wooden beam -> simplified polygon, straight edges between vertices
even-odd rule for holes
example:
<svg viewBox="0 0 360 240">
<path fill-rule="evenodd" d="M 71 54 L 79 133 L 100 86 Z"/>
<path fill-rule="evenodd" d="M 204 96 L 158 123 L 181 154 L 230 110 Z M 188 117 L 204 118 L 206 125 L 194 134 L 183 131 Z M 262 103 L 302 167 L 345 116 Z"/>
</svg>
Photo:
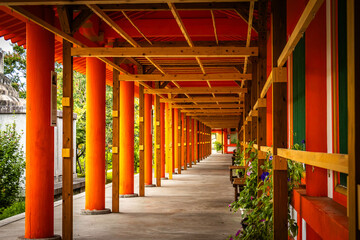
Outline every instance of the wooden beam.
<svg viewBox="0 0 360 240">
<path fill-rule="evenodd" d="M 246 93 L 248 89 L 239 87 L 235 87 L 231 86 L 233 87 L 214 87 L 210 88 L 206 87 L 186 87 L 178 88 L 158 89 L 145 89 L 144 92 L 150 94 L 186 94 L 184 93 L 191 94 L 200 94 L 221 93 Z"/>
<path fill-rule="evenodd" d="M 89 57 L 150 57 L 173 58 L 187 58 L 192 57 L 213 58 L 215 57 L 220 58 L 239 57 L 258 56 L 258 47 L 224 47 L 220 46 L 218 47 L 150 47 L 142 48 L 138 47 L 134 48 L 129 47 L 107 48 L 101 47 L 79 48 L 72 48 L 72 56 Z"/>
<path fill-rule="evenodd" d="M 96 5 L 92 4 L 86 4 L 96 15 L 105 22 L 117 33 L 122 37 L 135 48 L 141 48 L 141 46 L 130 36 L 114 21 L 103 11 Z M 146 56 L 145 57 L 146 59 L 157 68 L 160 72 L 164 74 L 165 73 L 159 65 L 158 65 L 152 60 Z"/>
<path fill-rule="evenodd" d="M 181 10 L 225 10 L 242 9 L 248 7 L 248 3 L 239 1 L 240 2 L 231 2 L 227 1 L 225 2 L 205 2 L 183 3 L 175 3 L 176 9 Z M 138 3 L 134 4 L 130 3 L 131 4 L 99 4 L 100 8 L 104 11 L 168 11 L 169 9 L 168 4 L 164 3 L 154 3 L 146 4 Z M 249 18 L 247 16 L 246 20 Z"/>
<path fill-rule="evenodd" d="M 314 17 L 321 6 L 323 4 L 324 0 L 309 0 L 305 8 L 294 29 L 288 40 L 279 57 L 277 60 L 277 65 L 278 67 L 282 67 L 285 63 L 287 60 L 289 55 L 292 53 L 296 46 L 298 42 L 302 37 L 306 30 L 309 25 L 314 18 Z"/>
<path fill-rule="evenodd" d="M 71 43 L 80 47 L 88 47 L 70 35 L 64 32 L 53 26 L 46 21 L 35 15 L 26 10 L 21 7 L 15 6 L 7 6 L 15 12 L 28 19 L 38 25 L 58 36 L 59 36 L 65 40 L 69 41 Z M 99 57 L 100 60 L 109 65 L 120 72 L 124 73 L 125 74 L 130 74 L 119 66 L 118 66 L 108 59 L 107 58 Z M 1 6 L 1 1 L 0 4 Z M 43 4 L 46 5 L 48 4 Z M 59 4 L 54 4 L 57 5 Z"/>
<path fill-rule="evenodd" d="M 120 147 L 119 143 L 120 143 L 119 139 L 120 129 L 120 83 L 118 77 L 120 73 L 116 70 L 113 71 L 113 130 L 113 135 L 112 166 L 113 166 L 112 173 L 112 213 L 119 213 L 119 191 L 120 187 L 119 180 L 119 159 Z M 120 59 L 115 57 L 114 62 L 116 64 L 118 64 Z"/>
<path fill-rule="evenodd" d="M 289 149 L 281 148 L 277 148 L 278 155 L 284 158 L 309 165 L 314 166 L 339 172 L 348 174 L 349 170 L 349 160 L 347 154 L 342 154 L 324 153 L 318 152 L 300 151 Z"/>
<path fill-rule="evenodd" d="M 196 104 L 198 105 L 193 104 L 187 105 L 189 104 L 184 105 L 178 104 L 173 104 L 173 108 L 185 109 L 192 108 L 225 108 L 223 109 L 230 108 L 242 108 L 245 106 L 242 104 Z"/>
<path fill-rule="evenodd" d="M 250 2 L 249 13 L 248 28 L 247 32 L 247 36 L 246 47 L 249 47 L 250 45 L 251 37 L 252 27 L 253 17 L 254 5 L 254 1 L 252 1 Z M 246 73 L 247 71 L 248 58 L 246 55 L 244 65 L 244 69 L 243 73 Z"/>
<path fill-rule="evenodd" d="M 241 109 L 190 109 L 192 110 L 187 109 L 186 110 L 182 110 L 182 112 L 187 113 L 220 113 L 232 113 L 243 112 L 243 110 Z"/>
<path fill-rule="evenodd" d="M 187 116 L 198 116 L 196 117 L 203 116 L 225 116 L 223 117 L 232 116 L 239 116 L 243 114 L 238 112 L 237 112 L 234 112 L 230 113 L 219 113 L 221 114 L 217 113 L 188 113 Z"/>
<path fill-rule="evenodd" d="M 152 43 L 144 34 L 135 24 L 131 19 L 125 12 L 126 11 L 121 11 L 122 13 L 130 23 L 143 37 L 151 46 L 152 44 Z"/>
<path fill-rule="evenodd" d="M 129 0 L 60 0 L 58 1 L 50 0 L 0 0 L 0 5 L 14 5 L 12 6 L 21 5 L 75 5 L 96 4 L 112 4 L 129 3 Z M 167 1 L 161 0 L 134 0 L 130 1 L 134 4 L 136 3 L 153 4 L 160 3 L 164 3 Z M 209 1 L 207 0 L 172 0 L 173 3 L 206 3 Z M 213 0 L 213 2 L 247 2 L 250 0 Z"/>
<path fill-rule="evenodd" d="M 70 149 L 70 157 L 63 157 L 63 161 L 62 192 L 62 237 L 63 239 L 68 240 L 73 239 L 73 158 L 74 154 L 73 143 L 73 59 L 71 56 L 70 52 L 72 45 L 70 42 L 64 40 L 63 45 L 63 98 L 69 98 L 69 105 L 63 105 L 63 149 Z"/>
<path fill-rule="evenodd" d="M 213 10 L 210 10 L 211 13 L 213 26 L 214 30 L 214 34 L 217 46 L 219 43 L 217 33 L 215 18 Z"/>
<path fill-rule="evenodd" d="M 252 74 L 246 74 L 235 73 L 231 74 L 209 74 L 205 75 L 201 74 L 168 74 L 164 75 L 154 74 L 147 75 L 143 74 L 131 75 L 120 75 L 120 81 L 222 81 L 245 80 L 251 80 L 252 76 Z"/>
<path fill-rule="evenodd" d="M 84 9 L 76 16 L 72 23 L 71 28 L 71 33 L 73 34 L 78 31 L 79 28 L 92 16 L 93 12 L 89 9 Z"/>
<path fill-rule="evenodd" d="M 161 99 L 161 102 L 168 102 L 177 103 L 196 102 L 238 102 L 242 100 L 243 100 L 243 98 L 237 97 L 214 97 L 216 98 L 210 97 L 193 97 L 189 98 L 179 98 L 165 99 Z"/>
</svg>

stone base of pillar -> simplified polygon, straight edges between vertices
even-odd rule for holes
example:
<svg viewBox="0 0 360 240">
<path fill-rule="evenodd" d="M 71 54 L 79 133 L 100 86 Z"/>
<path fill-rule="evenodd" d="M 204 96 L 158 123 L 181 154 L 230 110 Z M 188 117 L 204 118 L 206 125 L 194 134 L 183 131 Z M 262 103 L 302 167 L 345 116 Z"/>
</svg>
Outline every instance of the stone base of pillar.
<svg viewBox="0 0 360 240">
<path fill-rule="evenodd" d="M 145 185 L 145 187 L 156 187 L 156 185 L 154 184 L 148 184 L 150 185 Z"/>
<path fill-rule="evenodd" d="M 138 194 L 136 193 L 132 193 L 134 194 L 120 194 L 119 197 L 122 198 L 127 198 L 138 197 Z"/>
<path fill-rule="evenodd" d="M 107 208 L 106 208 L 102 210 L 91 210 L 81 209 L 81 213 L 79 214 L 84 215 L 100 215 L 107 214 L 111 213 L 111 210 Z"/>
<path fill-rule="evenodd" d="M 20 240 L 28 240 L 26 239 L 33 240 L 60 240 L 62 239 L 60 235 L 54 235 L 53 237 L 45 238 L 39 238 L 33 239 L 35 238 L 28 239 L 30 238 L 25 238 L 24 236 L 20 237 L 17 238 Z"/>
</svg>

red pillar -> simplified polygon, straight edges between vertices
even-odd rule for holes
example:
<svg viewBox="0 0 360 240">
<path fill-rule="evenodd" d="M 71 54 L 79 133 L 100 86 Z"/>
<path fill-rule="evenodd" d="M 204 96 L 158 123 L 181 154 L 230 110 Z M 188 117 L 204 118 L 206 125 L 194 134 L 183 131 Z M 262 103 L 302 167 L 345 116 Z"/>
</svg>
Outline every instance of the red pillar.
<svg viewBox="0 0 360 240">
<path fill-rule="evenodd" d="M 174 133 L 173 135 L 174 141 L 173 148 L 174 156 L 174 160 L 175 164 L 174 165 L 173 164 L 174 168 L 178 168 L 179 155 L 178 150 L 179 152 L 178 145 L 178 131 L 179 133 L 178 126 L 179 119 L 178 116 L 178 109 L 174 109 L 174 116 L 173 121 L 174 125 L 173 129 Z"/>
<path fill-rule="evenodd" d="M 86 172 L 85 193 L 86 191 L 85 210 L 105 210 L 105 107 L 105 88 L 106 76 L 105 72 L 106 68 L 104 63 L 98 59 L 90 57 L 86 59 L 86 98 L 87 102 L 86 107 Z"/>
<path fill-rule="evenodd" d="M 175 170 L 175 148 L 176 150 L 175 143 L 175 133 L 177 130 L 176 128 L 175 130 L 174 116 L 175 110 L 173 107 L 171 111 L 172 117 L 172 171 L 174 174 Z"/>
<path fill-rule="evenodd" d="M 183 131 L 184 128 L 186 128 L 186 126 L 184 126 L 184 113 L 181 113 L 181 119 L 182 127 L 181 132 L 182 130 L 181 141 L 181 166 L 183 167 L 185 162 L 186 162 L 185 150 L 185 146 L 184 145 L 185 141 Z"/>
<path fill-rule="evenodd" d="M 223 131 L 223 139 L 224 137 L 223 141 L 224 153 L 225 155 L 228 151 L 228 134 L 227 130 L 229 129 L 225 128 Z"/>
<path fill-rule="evenodd" d="M 160 122 L 161 140 L 161 144 L 160 148 L 161 156 L 161 178 L 165 178 L 165 103 L 160 103 Z"/>
<path fill-rule="evenodd" d="M 187 116 L 186 119 L 186 160 L 186 164 L 190 164 L 190 144 L 189 137 L 190 121 L 190 117 Z"/>
<path fill-rule="evenodd" d="M 194 164 L 196 164 L 195 153 L 195 134 L 196 136 L 195 130 L 195 126 L 194 119 L 192 119 L 191 122 L 191 127 L 192 131 L 191 133 L 192 135 L 191 140 L 192 138 L 191 144 L 191 148 L 192 160 Z"/>
<path fill-rule="evenodd" d="M 120 195 L 134 195 L 134 82 L 128 82 L 122 81 L 120 84 Z"/>
<path fill-rule="evenodd" d="M 46 30 L 29 22 L 26 25 L 27 59 L 27 84 L 26 139 L 26 201 L 25 224 L 25 238 L 48 238 L 54 235 L 53 221 L 54 215 L 53 209 L 54 187 L 54 131 L 50 124 L 50 105 L 51 73 L 54 69 L 54 35 Z M 43 12 L 38 11 L 38 16 L 44 15 Z M 50 16 L 47 22 L 52 22 Z"/>
<path fill-rule="evenodd" d="M 152 185 L 152 113 L 152 95 L 150 94 L 145 94 L 144 99 L 144 138 L 145 164 L 145 185 Z"/>
</svg>

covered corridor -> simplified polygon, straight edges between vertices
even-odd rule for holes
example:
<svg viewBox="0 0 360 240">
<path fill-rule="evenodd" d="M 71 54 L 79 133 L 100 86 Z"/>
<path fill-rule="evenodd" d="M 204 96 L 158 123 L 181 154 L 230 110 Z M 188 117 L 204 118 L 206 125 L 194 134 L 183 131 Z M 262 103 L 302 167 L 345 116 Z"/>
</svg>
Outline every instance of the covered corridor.
<svg viewBox="0 0 360 240">
<path fill-rule="evenodd" d="M 226 239 L 229 234 L 238 230 L 241 218 L 239 213 L 230 212 L 227 205 L 233 201 L 233 194 L 232 187 L 228 182 L 228 167 L 231 163 L 231 155 L 214 154 L 181 174 L 174 176 L 173 180 L 163 180 L 161 188 L 147 188 L 147 198 L 120 198 L 120 214 L 110 214 L 89 216 L 79 214 L 85 203 L 84 193 L 74 196 L 74 239 L 78 240 L 133 239 L 156 239 L 161 240 L 184 239 Z M 8 240 L 17 239 L 20 233 L 24 231 L 24 219 L 23 219 L 0 228 L 0 239 Z M 54 214 L 55 219 L 54 226 L 55 234 L 61 234 L 61 217 L 62 205 L 55 203 Z M 106 197 L 105 206 L 111 209 L 111 183 L 106 188 Z"/>
</svg>

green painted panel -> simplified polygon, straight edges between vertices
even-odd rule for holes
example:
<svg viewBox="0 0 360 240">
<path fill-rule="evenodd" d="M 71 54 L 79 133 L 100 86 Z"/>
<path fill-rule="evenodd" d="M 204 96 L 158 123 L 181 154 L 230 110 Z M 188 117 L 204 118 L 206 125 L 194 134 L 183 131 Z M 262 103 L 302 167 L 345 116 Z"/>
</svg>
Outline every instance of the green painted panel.
<svg viewBox="0 0 360 240">
<path fill-rule="evenodd" d="M 348 134 L 347 99 L 347 43 L 346 8 L 346 1 L 339 1 L 338 2 L 338 61 L 339 89 L 339 152 L 344 154 L 348 154 Z M 347 174 L 340 173 L 340 185 L 347 186 Z"/>
<path fill-rule="evenodd" d="M 293 52 L 293 139 L 294 144 L 298 143 L 299 145 L 305 138 L 305 35 L 300 40 Z"/>
</svg>

